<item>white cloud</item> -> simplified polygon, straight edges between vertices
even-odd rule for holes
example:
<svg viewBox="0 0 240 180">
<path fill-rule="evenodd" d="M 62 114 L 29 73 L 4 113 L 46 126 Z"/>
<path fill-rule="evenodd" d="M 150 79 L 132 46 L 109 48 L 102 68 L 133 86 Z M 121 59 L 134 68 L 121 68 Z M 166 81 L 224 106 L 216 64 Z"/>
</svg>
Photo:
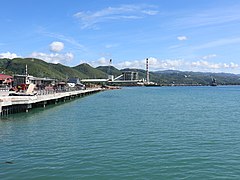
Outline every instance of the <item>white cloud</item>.
<svg viewBox="0 0 240 180">
<path fill-rule="evenodd" d="M 152 57 L 148 58 L 149 62 L 149 66 L 150 70 L 154 70 L 171 69 L 177 69 L 181 68 L 184 64 L 183 60 L 179 59 L 173 60 L 160 60 L 156 58 Z M 145 69 L 146 61 L 147 60 L 137 60 L 133 61 L 126 61 L 116 64 L 117 67 L 121 69 L 122 68 L 136 68 Z"/>
<path fill-rule="evenodd" d="M 108 60 L 104 57 L 102 57 L 98 59 L 97 63 L 100 65 L 108 65 L 109 61 L 110 60 Z"/>
<path fill-rule="evenodd" d="M 176 38 L 180 41 L 188 40 L 187 39 L 187 37 L 185 36 L 179 36 Z"/>
<path fill-rule="evenodd" d="M 52 42 L 49 46 L 50 47 L 50 51 L 55 52 L 59 52 L 64 49 L 64 43 L 55 41 L 56 42 Z"/>
<path fill-rule="evenodd" d="M 191 65 L 192 67 L 197 68 L 200 70 L 219 70 L 234 69 L 239 68 L 239 65 L 232 62 L 228 63 L 230 64 L 226 63 L 214 63 L 202 60 L 200 61 L 192 62 Z"/>
<path fill-rule="evenodd" d="M 201 59 L 205 60 L 217 57 L 217 55 L 215 54 L 211 54 L 201 57 Z"/>
<path fill-rule="evenodd" d="M 109 21 L 125 19 L 137 19 L 142 18 L 146 16 L 153 15 L 155 15 L 159 12 L 153 8 L 156 8 L 152 6 L 140 5 L 120 5 L 122 6 L 114 7 L 110 7 L 94 12 L 89 12 L 91 11 L 85 12 L 79 12 L 74 14 L 74 17 L 78 19 L 80 21 L 82 29 L 87 28 L 95 28 L 98 23 Z"/>
<path fill-rule="evenodd" d="M 236 64 L 232 62 L 230 62 L 229 66 L 230 68 L 234 68 L 235 70 L 235 68 L 239 68 L 239 64 Z"/>
<path fill-rule="evenodd" d="M 208 69 L 219 69 L 220 67 L 220 65 L 218 64 L 210 63 L 207 61 L 202 61 L 204 60 L 200 61 L 192 62 L 192 66 L 194 67 Z"/>
<path fill-rule="evenodd" d="M 230 64 L 223 63 L 222 67 L 223 66 L 225 68 L 229 68 L 234 69 L 239 68 L 239 65 L 232 62 L 228 63 Z"/>
<path fill-rule="evenodd" d="M 30 56 L 34 58 L 42 59 L 43 60 L 47 62 L 54 63 L 62 63 L 71 61 L 74 57 L 75 56 L 71 53 L 67 53 L 63 54 L 55 53 L 48 54 L 39 52 L 33 52 Z"/>
<path fill-rule="evenodd" d="M 14 53 L 6 52 L 7 53 L 2 53 L 0 54 L 0 58 L 4 58 L 13 59 L 18 57 L 22 57 L 20 56 L 18 56 L 18 55 Z"/>
<path fill-rule="evenodd" d="M 143 10 L 142 12 L 148 15 L 154 15 L 158 14 L 158 11 L 154 10 Z"/>
<path fill-rule="evenodd" d="M 228 63 L 216 63 L 207 61 L 208 58 L 212 58 L 216 56 L 214 55 L 208 55 L 207 57 L 206 55 L 206 60 L 190 61 L 189 61 L 182 59 L 167 59 L 163 60 L 152 57 L 148 58 L 149 60 L 149 68 L 151 71 L 160 70 L 169 70 L 169 69 L 173 70 L 194 71 L 223 72 L 231 72 L 240 68 L 240 65 L 232 62 Z M 146 67 L 146 61 L 144 58 L 143 60 L 127 61 L 125 61 L 115 64 L 116 67 L 120 69 L 128 68 L 132 68 L 145 69 Z"/>
<path fill-rule="evenodd" d="M 108 66 L 110 61 L 111 60 L 105 57 L 101 57 L 97 60 L 89 61 L 85 60 L 81 60 L 79 63 L 79 64 L 86 63 L 94 67 L 103 66 Z"/>
</svg>

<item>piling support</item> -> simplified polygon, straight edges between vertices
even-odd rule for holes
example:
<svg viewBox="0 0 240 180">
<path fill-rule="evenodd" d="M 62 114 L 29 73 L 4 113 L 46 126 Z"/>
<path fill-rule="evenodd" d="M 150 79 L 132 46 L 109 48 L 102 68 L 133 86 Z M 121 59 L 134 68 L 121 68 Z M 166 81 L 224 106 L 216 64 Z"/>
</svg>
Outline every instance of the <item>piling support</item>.
<svg viewBox="0 0 240 180">
<path fill-rule="evenodd" d="M 44 109 L 46 107 L 47 101 L 43 101 L 42 104 Z"/>
</svg>

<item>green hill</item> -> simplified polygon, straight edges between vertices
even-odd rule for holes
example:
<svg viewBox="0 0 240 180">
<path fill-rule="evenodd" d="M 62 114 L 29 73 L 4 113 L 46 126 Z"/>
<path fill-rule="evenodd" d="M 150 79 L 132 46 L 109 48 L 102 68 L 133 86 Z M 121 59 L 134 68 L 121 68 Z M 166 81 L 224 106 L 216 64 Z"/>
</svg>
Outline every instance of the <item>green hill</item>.
<svg viewBox="0 0 240 180">
<path fill-rule="evenodd" d="M 0 71 L 7 74 L 11 75 L 16 74 L 25 74 L 26 68 L 26 64 L 28 67 L 28 74 L 30 74 L 37 77 L 44 77 L 55 78 L 61 80 L 65 80 L 68 78 L 73 77 L 77 77 L 81 79 L 84 78 L 107 78 L 107 74 L 104 72 L 96 68 L 94 68 L 87 64 L 86 63 L 73 67 L 66 66 L 58 63 L 59 64 L 48 63 L 42 60 L 33 58 L 17 58 L 13 59 L 0 59 Z"/>
<path fill-rule="evenodd" d="M 67 79 L 73 77 L 83 78 L 87 78 L 89 76 L 83 72 L 81 72 L 73 68 L 66 66 L 63 65 L 58 63 L 59 64 L 50 64 L 50 68 L 51 70 L 53 69 L 59 71 L 57 72 L 62 74 L 60 75 L 64 78 L 62 79 Z"/>
<path fill-rule="evenodd" d="M 220 85 L 240 85 L 240 75 L 233 74 L 227 73 L 209 73 L 185 71 L 157 71 L 159 72 L 154 72 L 154 81 L 164 85 L 165 84 L 177 84 L 196 85 L 210 85 L 212 80 L 212 78 L 215 78 L 217 80 L 217 84 Z"/>
<path fill-rule="evenodd" d="M 104 72 L 98 69 L 92 67 L 88 64 L 86 63 L 82 63 L 84 64 L 81 64 L 77 66 L 73 67 L 73 69 L 77 71 L 86 75 L 85 79 L 86 78 L 107 78 L 107 74 Z"/>
<path fill-rule="evenodd" d="M 229 73 L 212 73 L 184 71 L 168 70 L 164 70 L 166 71 L 162 71 L 150 72 L 150 81 L 158 83 L 162 85 L 173 85 L 171 84 L 180 85 L 210 85 L 212 80 L 213 77 L 217 80 L 217 84 L 220 85 L 240 85 L 240 75 L 233 74 Z M 139 79 L 146 79 L 146 71 L 141 69 L 133 69 L 127 68 L 125 69 L 120 70 L 123 71 L 133 71 L 138 72 L 139 76 Z"/>
<path fill-rule="evenodd" d="M 11 75 L 18 74 L 25 74 L 26 66 L 27 64 L 28 68 L 28 74 L 38 77 L 45 77 L 54 78 L 60 80 L 65 80 L 70 77 L 87 78 L 107 78 L 108 73 L 113 75 L 116 77 L 120 75 L 125 71 L 134 71 L 139 73 L 139 79 L 146 79 L 146 71 L 141 69 L 132 69 L 128 68 L 119 70 L 111 65 L 109 71 L 109 66 L 100 66 L 96 68 L 91 67 L 89 64 L 84 63 L 74 67 L 71 67 L 60 64 L 56 64 L 48 63 L 42 60 L 33 58 L 16 58 L 14 59 L 0 59 L 0 73 Z M 214 73 L 192 72 L 187 72 L 180 71 L 169 70 L 163 71 L 150 72 L 150 81 L 156 82 L 163 85 L 173 85 L 171 84 L 180 85 L 208 85 L 211 83 L 211 79 L 214 77 L 219 85 L 240 85 L 240 75 L 233 74 L 227 73 Z"/>
<path fill-rule="evenodd" d="M 55 78 L 60 80 L 64 80 L 68 77 L 77 77 L 84 78 L 88 76 L 70 67 L 59 64 L 56 64 L 48 63 L 44 61 L 39 59 L 29 58 L 16 58 L 11 60 L 9 59 L 1 59 L 0 61 L 0 65 L 3 70 L 4 71 L 8 74 L 25 74 L 26 68 L 26 64 L 28 68 L 28 74 L 30 74 L 37 77 L 44 77 Z"/>
<path fill-rule="evenodd" d="M 121 71 L 116 68 L 112 66 L 108 67 L 110 66 L 100 66 L 95 69 L 97 69 L 106 73 L 106 74 L 110 74 L 115 76 L 115 77 L 120 75 L 123 73 Z"/>
</svg>

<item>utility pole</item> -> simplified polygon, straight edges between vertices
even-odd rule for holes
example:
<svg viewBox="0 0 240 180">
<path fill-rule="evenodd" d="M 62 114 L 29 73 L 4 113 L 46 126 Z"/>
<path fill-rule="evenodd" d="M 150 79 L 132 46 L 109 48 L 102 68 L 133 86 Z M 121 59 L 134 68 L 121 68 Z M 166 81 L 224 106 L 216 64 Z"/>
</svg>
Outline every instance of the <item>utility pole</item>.
<svg viewBox="0 0 240 180">
<path fill-rule="evenodd" d="M 25 70 L 26 77 L 28 74 L 28 69 L 26 68 L 28 68 L 26 63 Z"/>
<path fill-rule="evenodd" d="M 149 62 L 147 57 L 146 60 L 146 83 L 149 84 Z"/>
</svg>

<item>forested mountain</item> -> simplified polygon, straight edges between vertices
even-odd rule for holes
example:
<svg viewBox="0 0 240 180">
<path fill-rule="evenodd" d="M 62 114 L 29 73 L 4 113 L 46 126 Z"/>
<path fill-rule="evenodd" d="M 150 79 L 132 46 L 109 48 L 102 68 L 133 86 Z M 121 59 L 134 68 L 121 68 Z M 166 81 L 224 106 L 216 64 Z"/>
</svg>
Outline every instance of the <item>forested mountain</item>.
<svg viewBox="0 0 240 180">
<path fill-rule="evenodd" d="M 116 76 L 114 77 L 121 75 L 122 73 L 122 71 L 117 69 L 118 68 L 116 68 L 112 66 L 100 66 L 95 69 L 102 70 L 100 71 L 107 73 L 105 74 L 110 74 Z"/>
<path fill-rule="evenodd" d="M 108 75 L 106 75 L 108 74 L 96 68 L 91 67 L 89 64 L 85 63 L 84 63 L 82 64 L 81 64 L 77 66 L 73 67 L 73 69 L 77 70 L 77 71 L 82 73 L 86 75 L 88 79 L 89 78 L 94 78 L 92 79 L 101 78 L 107 78 Z"/>
<path fill-rule="evenodd" d="M 61 80 L 65 80 L 71 77 L 86 78 L 107 78 L 108 74 L 114 75 L 115 77 L 120 75 L 125 71 L 134 71 L 139 73 L 139 79 L 146 79 L 146 71 L 141 69 L 122 69 L 120 70 L 112 66 L 100 66 L 96 68 L 93 67 L 88 64 L 84 63 L 74 67 L 71 67 L 60 64 L 56 64 L 48 63 L 44 61 L 39 59 L 29 58 L 16 58 L 14 59 L 0 59 L 0 72 L 10 75 L 19 74 L 25 74 L 26 64 L 28 68 L 28 74 L 38 77 L 44 77 L 55 78 Z M 240 75 L 233 74 L 227 73 L 209 73 L 201 72 L 179 71 L 168 70 L 162 71 L 150 72 L 150 81 L 158 83 L 162 85 L 173 85 L 171 84 L 180 85 L 209 85 L 213 77 L 217 80 L 217 84 L 222 85 L 240 85 Z"/>
</svg>

